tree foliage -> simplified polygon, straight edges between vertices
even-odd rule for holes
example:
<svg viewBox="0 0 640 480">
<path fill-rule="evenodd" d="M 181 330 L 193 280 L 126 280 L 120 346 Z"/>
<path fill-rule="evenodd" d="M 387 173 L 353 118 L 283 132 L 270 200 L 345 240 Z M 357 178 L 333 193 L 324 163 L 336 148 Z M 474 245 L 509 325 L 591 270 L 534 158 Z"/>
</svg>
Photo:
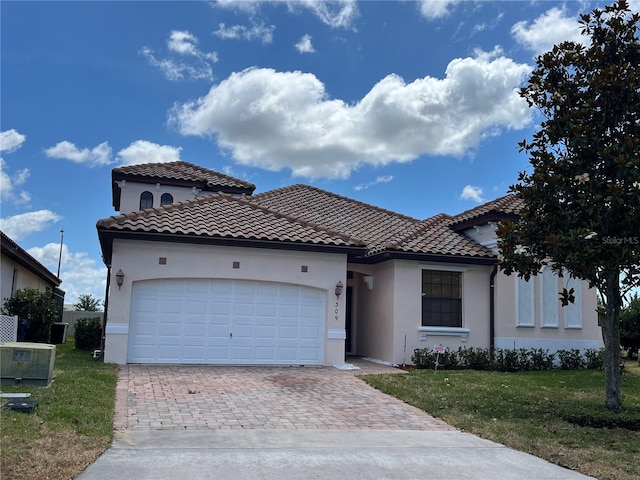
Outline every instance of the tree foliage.
<svg viewBox="0 0 640 480">
<path fill-rule="evenodd" d="M 621 309 L 620 318 L 620 332 L 621 346 L 627 350 L 629 357 L 635 350 L 637 353 L 640 348 L 640 296 L 636 294 L 630 298 L 628 305 Z"/>
<path fill-rule="evenodd" d="M 94 312 L 101 311 L 102 301 L 94 298 L 91 294 L 80 294 L 75 305 L 74 306 L 76 311 L 89 311 Z"/>
<path fill-rule="evenodd" d="M 527 279 L 547 264 L 561 275 L 566 271 L 598 288 L 603 298 L 605 313 L 602 325 L 605 348 L 605 403 L 609 409 L 621 407 L 619 359 L 619 315 L 622 297 L 626 290 L 640 284 L 640 47 L 637 34 L 639 15 L 631 13 L 625 0 L 582 16 L 583 35 L 586 45 L 574 42 L 563 42 L 536 59 L 536 66 L 527 84 L 519 94 L 544 117 L 532 140 L 520 142 L 521 150 L 528 153 L 532 169 L 520 173 L 517 184 L 510 188 L 524 200 L 519 222 L 503 222 L 498 229 L 499 245 L 503 256 L 501 267 L 507 275 L 516 272 Z M 562 291 L 561 300 L 564 305 L 572 300 L 572 292 Z"/>
<path fill-rule="evenodd" d="M 58 305 L 52 297 L 52 293 L 50 290 L 42 291 L 29 287 L 16 291 L 13 296 L 5 300 L 2 311 L 9 315 L 17 315 L 21 322 L 25 321 L 27 326 L 26 331 L 25 340 L 35 342 L 48 342 L 50 337 L 51 324 L 56 320 Z"/>
</svg>

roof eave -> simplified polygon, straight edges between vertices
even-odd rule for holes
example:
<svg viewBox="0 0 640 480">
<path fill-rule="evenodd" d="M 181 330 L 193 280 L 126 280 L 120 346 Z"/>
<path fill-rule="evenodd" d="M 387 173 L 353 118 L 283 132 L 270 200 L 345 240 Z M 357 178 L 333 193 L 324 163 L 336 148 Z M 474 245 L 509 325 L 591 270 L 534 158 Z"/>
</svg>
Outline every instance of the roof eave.
<svg viewBox="0 0 640 480">
<path fill-rule="evenodd" d="M 469 264 L 480 265 L 495 265 L 498 260 L 497 256 L 490 256 L 451 255 L 414 252 L 394 251 L 386 250 L 369 256 L 351 260 L 355 263 L 375 264 L 384 262 L 390 260 L 407 260 L 428 262 L 449 263 Z"/>
<path fill-rule="evenodd" d="M 23 249 L 16 244 L 16 248 L 12 248 L 3 242 L 1 248 L 2 254 L 8 257 L 49 283 L 54 287 L 59 286 L 62 282 L 62 280 L 56 276 Z"/>
<path fill-rule="evenodd" d="M 493 222 L 498 222 L 505 220 L 517 221 L 520 216 L 514 213 L 496 212 L 488 212 L 488 213 L 450 225 L 450 228 L 455 232 L 459 232 L 478 226 Z"/>
</svg>

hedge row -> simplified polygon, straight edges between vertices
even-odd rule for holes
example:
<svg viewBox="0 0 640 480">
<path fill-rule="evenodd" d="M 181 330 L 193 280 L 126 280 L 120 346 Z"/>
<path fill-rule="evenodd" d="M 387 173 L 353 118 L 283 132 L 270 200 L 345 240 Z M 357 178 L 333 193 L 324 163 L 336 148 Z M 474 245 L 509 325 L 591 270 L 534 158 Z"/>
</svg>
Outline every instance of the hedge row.
<svg viewBox="0 0 640 480">
<path fill-rule="evenodd" d="M 447 369 L 465 369 L 505 371 L 509 372 L 550 370 L 556 368 L 565 370 L 584 369 L 602 369 L 603 363 L 603 350 L 588 349 L 583 352 L 577 349 L 565 350 L 559 350 L 554 353 L 541 349 L 495 349 L 493 359 L 489 348 L 468 348 L 460 347 L 457 351 L 447 350 L 438 357 L 431 348 L 415 349 L 411 360 L 418 369 L 434 369 L 438 360 L 438 368 Z"/>
</svg>

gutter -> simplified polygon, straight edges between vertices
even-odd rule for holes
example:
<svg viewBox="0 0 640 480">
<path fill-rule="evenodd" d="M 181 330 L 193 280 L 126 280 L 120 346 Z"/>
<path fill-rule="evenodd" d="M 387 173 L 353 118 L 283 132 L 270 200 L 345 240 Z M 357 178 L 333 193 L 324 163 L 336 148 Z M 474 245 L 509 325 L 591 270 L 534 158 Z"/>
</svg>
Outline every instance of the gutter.
<svg viewBox="0 0 640 480">
<path fill-rule="evenodd" d="M 102 331 L 100 349 L 100 353 L 104 361 L 105 344 L 106 334 L 106 329 L 108 312 L 109 300 L 109 295 L 111 272 L 111 265 L 107 265 L 107 274 L 105 295 L 104 306 L 104 312 L 102 326 Z"/>
<path fill-rule="evenodd" d="M 490 275 L 490 280 L 489 284 L 490 290 L 490 317 L 489 322 L 490 350 L 490 354 L 492 359 L 494 358 L 495 342 L 495 278 L 497 274 L 498 270 L 498 264 L 496 263 Z"/>
</svg>

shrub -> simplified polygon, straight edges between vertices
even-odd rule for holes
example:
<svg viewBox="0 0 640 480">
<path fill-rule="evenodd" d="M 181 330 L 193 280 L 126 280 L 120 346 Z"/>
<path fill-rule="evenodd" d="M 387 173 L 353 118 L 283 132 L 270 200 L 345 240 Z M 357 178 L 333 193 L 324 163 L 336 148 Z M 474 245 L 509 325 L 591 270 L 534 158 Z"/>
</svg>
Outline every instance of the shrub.
<svg viewBox="0 0 640 480">
<path fill-rule="evenodd" d="M 567 370 L 573 370 L 578 369 L 585 368 L 585 362 L 579 349 L 572 349 L 570 350 L 558 350 L 557 353 L 560 363 L 560 369 Z"/>
<path fill-rule="evenodd" d="M 513 350 L 497 349 L 495 357 L 495 368 L 500 371 L 515 372 L 519 370 L 519 356 L 517 350 Z"/>
<path fill-rule="evenodd" d="M 53 299 L 51 290 L 41 291 L 28 287 L 27 288 L 18 290 L 9 298 L 4 301 L 2 310 L 9 315 L 17 315 L 25 328 L 24 337 L 18 339 L 33 342 L 48 342 L 50 335 L 51 325 L 57 317 L 57 304 Z"/>
<path fill-rule="evenodd" d="M 584 351 L 585 363 L 585 368 L 590 369 L 603 369 L 603 359 L 604 349 L 588 349 Z"/>
<path fill-rule="evenodd" d="M 99 349 L 101 345 L 102 333 L 102 329 L 101 320 L 98 318 L 82 318 L 77 320 L 75 327 L 74 341 L 76 349 L 88 351 Z"/>
<path fill-rule="evenodd" d="M 490 350 L 486 348 L 472 348 L 460 347 L 457 352 L 461 366 L 476 370 L 491 370 L 493 365 Z"/>
<path fill-rule="evenodd" d="M 412 361 L 415 366 L 420 369 L 435 369 L 436 365 L 436 361 L 438 361 L 438 368 L 447 369 L 456 369 L 461 367 L 460 359 L 458 357 L 457 352 L 451 350 L 447 350 L 439 356 L 427 347 L 422 349 L 415 349 L 412 357 Z"/>
<path fill-rule="evenodd" d="M 554 367 L 555 354 L 553 353 L 550 354 L 548 350 L 538 349 L 531 349 L 530 354 L 532 366 L 532 370 L 540 371 L 541 370 L 550 370 Z"/>
</svg>

